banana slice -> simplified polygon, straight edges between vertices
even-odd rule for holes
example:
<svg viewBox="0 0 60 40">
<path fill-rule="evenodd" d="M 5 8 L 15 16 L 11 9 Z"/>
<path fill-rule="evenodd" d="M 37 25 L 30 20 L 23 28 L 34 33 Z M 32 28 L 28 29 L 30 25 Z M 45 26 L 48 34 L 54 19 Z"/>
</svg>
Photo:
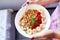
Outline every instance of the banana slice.
<svg viewBox="0 0 60 40">
<path fill-rule="evenodd" d="M 32 34 L 32 30 L 30 29 L 28 29 L 27 32 L 27 34 L 31 35 Z"/>
<path fill-rule="evenodd" d="M 41 28 L 39 27 L 36 28 L 37 31 L 41 31 Z"/>
<path fill-rule="evenodd" d="M 40 24 L 41 29 L 44 29 L 45 28 L 45 24 Z"/>
<path fill-rule="evenodd" d="M 42 23 L 45 24 L 46 22 L 46 17 L 43 17 L 42 19 Z"/>
<path fill-rule="evenodd" d="M 33 34 L 35 34 L 37 32 L 36 29 L 33 29 Z"/>
<path fill-rule="evenodd" d="M 44 13 L 41 14 L 42 17 L 46 17 Z"/>
</svg>

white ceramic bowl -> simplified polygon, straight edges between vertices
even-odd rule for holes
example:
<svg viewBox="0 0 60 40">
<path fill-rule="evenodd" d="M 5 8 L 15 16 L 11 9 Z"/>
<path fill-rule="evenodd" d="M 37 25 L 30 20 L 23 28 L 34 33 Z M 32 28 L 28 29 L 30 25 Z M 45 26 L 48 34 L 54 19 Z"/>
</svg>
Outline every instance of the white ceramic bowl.
<svg viewBox="0 0 60 40">
<path fill-rule="evenodd" d="M 20 19 L 26 10 L 26 6 L 22 7 L 18 12 L 16 15 L 15 20 L 15 25 L 18 32 L 22 35 L 26 37 L 30 38 L 35 35 L 36 36 L 43 33 L 44 31 L 49 29 L 50 23 L 50 14 L 49 13 L 43 6 L 35 4 L 31 4 L 27 6 L 27 10 L 30 9 L 38 9 L 36 10 L 42 9 L 46 16 L 46 20 L 47 20 L 46 24 L 45 29 L 35 34 L 31 35 L 26 34 L 20 27 L 19 22 Z"/>
</svg>

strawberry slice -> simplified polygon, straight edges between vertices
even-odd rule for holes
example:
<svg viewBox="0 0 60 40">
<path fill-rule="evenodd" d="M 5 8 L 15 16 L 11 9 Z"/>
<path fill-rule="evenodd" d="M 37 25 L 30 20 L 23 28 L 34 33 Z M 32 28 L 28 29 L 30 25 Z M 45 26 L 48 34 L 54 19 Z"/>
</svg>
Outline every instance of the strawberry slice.
<svg viewBox="0 0 60 40">
<path fill-rule="evenodd" d="M 37 11 L 37 15 L 40 15 L 42 13 L 38 12 Z"/>
<path fill-rule="evenodd" d="M 33 29 L 34 29 L 39 26 L 42 22 L 41 17 L 42 19 L 41 13 L 39 11 L 37 14 L 37 22 L 30 28 Z"/>
</svg>

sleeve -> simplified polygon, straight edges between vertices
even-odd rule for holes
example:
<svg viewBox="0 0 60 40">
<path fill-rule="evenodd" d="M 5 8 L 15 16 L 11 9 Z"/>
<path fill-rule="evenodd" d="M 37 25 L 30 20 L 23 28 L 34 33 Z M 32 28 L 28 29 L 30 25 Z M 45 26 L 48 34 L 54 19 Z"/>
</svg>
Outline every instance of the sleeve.
<svg viewBox="0 0 60 40">
<path fill-rule="evenodd" d="M 13 12 L 13 10 L 11 9 L 7 9 L 3 10 L 0 10 L 0 40 L 15 40 L 15 29 L 11 24 L 11 12 Z"/>
</svg>

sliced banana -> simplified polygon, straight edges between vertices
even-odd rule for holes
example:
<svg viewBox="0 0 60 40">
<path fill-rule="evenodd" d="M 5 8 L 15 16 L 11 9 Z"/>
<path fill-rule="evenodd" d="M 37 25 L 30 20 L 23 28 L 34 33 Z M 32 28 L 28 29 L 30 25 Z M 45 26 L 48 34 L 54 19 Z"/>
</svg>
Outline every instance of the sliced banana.
<svg viewBox="0 0 60 40">
<path fill-rule="evenodd" d="M 42 17 L 46 17 L 44 13 L 41 14 Z"/>
<path fill-rule="evenodd" d="M 45 28 L 45 24 L 40 24 L 41 29 L 44 29 Z"/>
<path fill-rule="evenodd" d="M 30 29 L 28 29 L 27 32 L 27 34 L 31 35 L 32 34 L 32 30 Z"/>
<path fill-rule="evenodd" d="M 41 28 L 39 27 L 36 28 L 37 31 L 41 31 Z"/>
<path fill-rule="evenodd" d="M 35 34 L 37 32 L 36 29 L 33 29 L 33 34 Z"/>
<path fill-rule="evenodd" d="M 46 22 L 46 17 L 43 17 L 42 19 L 42 23 L 45 24 Z"/>
</svg>

